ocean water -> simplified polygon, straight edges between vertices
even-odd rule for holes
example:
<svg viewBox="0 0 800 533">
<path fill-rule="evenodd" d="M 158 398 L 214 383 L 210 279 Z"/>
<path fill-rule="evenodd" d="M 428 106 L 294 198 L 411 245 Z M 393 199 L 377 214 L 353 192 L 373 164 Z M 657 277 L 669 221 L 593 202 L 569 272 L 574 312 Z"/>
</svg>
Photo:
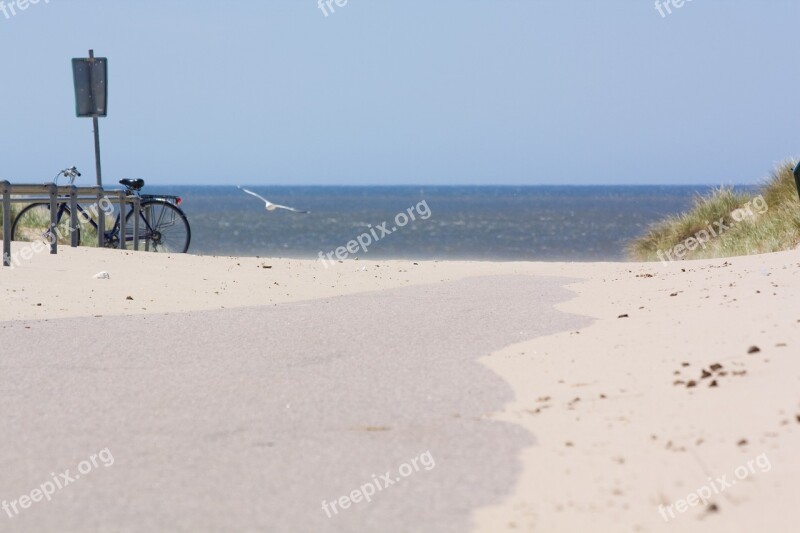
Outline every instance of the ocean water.
<svg viewBox="0 0 800 533">
<path fill-rule="evenodd" d="M 366 232 L 374 242 L 350 256 L 362 259 L 455 259 L 557 261 L 625 260 L 625 244 L 663 216 L 687 210 L 697 195 L 707 193 L 711 187 L 693 186 L 463 186 L 441 187 L 415 186 L 356 187 L 253 186 L 249 188 L 277 203 L 310 210 L 310 214 L 298 214 L 282 210 L 266 213 L 263 203 L 232 186 L 190 186 L 160 187 L 147 186 L 144 192 L 180 195 L 193 232 L 190 253 L 208 255 L 261 256 L 299 258 L 316 258 L 348 243 Z M 417 218 L 401 228 L 404 218 L 395 219 L 398 213 L 407 213 L 410 207 Z M 384 222 L 390 233 L 376 240 L 371 236 L 382 234 L 377 228 Z"/>
</svg>

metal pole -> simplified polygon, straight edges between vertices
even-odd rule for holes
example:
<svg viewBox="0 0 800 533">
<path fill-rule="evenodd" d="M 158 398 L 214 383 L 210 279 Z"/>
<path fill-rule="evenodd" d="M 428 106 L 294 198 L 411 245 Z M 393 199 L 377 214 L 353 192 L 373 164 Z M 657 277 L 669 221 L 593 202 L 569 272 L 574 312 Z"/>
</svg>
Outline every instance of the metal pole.
<svg viewBox="0 0 800 533">
<path fill-rule="evenodd" d="M 98 186 L 102 186 L 102 175 L 101 170 L 100 149 L 99 124 L 98 116 L 93 116 L 94 143 L 95 147 L 96 167 L 96 180 Z"/>
<path fill-rule="evenodd" d="M 70 196 L 69 203 L 71 216 L 70 217 L 71 247 L 76 247 L 79 245 L 78 232 L 77 233 L 78 225 L 77 198 L 77 189 L 74 185 L 70 187 Z"/>
<path fill-rule="evenodd" d="M 150 238 L 150 233 L 153 229 L 150 223 L 152 220 L 152 204 L 147 204 L 144 210 L 145 232 L 146 237 L 145 244 L 145 251 L 149 252 L 151 239 Z"/>
<path fill-rule="evenodd" d="M 2 216 L 3 226 L 3 266 L 10 267 L 11 247 L 11 213 L 10 190 L 10 185 L 8 181 L 2 181 L 0 184 L 0 191 L 3 194 L 2 203 L 3 212 Z"/>
<path fill-rule="evenodd" d="M 50 254 L 57 254 L 57 243 L 59 236 L 56 230 L 58 221 L 57 218 L 58 213 L 57 194 L 57 186 L 52 183 L 48 185 L 50 200 L 49 198 L 50 214 L 50 230 L 49 234 L 50 244 Z"/>
<path fill-rule="evenodd" d="M 98 214 L 97 219 L 98 247 L 103 248 L 105 244 L 105 229 L 106 213 L 104 209 L 102 209 L 101 202 L 104 193 L 103 193 L 102 189 L 97 192 L 97 200 Z"/>
<path fill-rule="evenodd" d="M 133 208 L 134 212 L 133 221 L 133 246 L 135 251 L 139 251 L 139 246 L 140 214 L 140 200 L 138 196 L 133 196 Z"/>
<path fill-rule="evenodd" d="M 119 249 L 124 250 L 126 247 L 125 239 L 126 239 L 125 225 L 125 221 L 126 195 L 124 190 L 118 191 L 119 209 L 119 217 L 120 225 L 118 229 L 119 240 L 118 247 Z"/>
<path fill-rule="evenodd" d="M 97 116 L 93 114 L 93 121 L 94 141 L 96 164 L 96 176 L 97 186 L 102 187 L 102 178 L 101 167 L 100 150 L 99 121 Z M 90 63 L 94 58 L 94 51 L 89 49 L 89 55 Z M 90 76 L 93 76 L 94 69 L 90 67 Z M 94 83 L 90 77 L 90 86 L 93 87 Z"/>
</svg>

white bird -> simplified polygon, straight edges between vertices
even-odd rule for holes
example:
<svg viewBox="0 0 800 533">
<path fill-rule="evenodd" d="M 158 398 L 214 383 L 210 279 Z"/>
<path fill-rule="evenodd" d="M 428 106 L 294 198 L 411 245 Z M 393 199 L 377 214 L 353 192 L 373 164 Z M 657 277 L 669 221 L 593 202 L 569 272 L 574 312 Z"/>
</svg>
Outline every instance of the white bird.
<svg viewBox="0 0 800 533">
<path fill-rule="evenodd" d="M 299 210 L 295 208 L 290 207 L 273 203 L 268 200 L 260 195 L 254 192 L 244 188 L 240 186 L 236 186 L 240 189 L 246 193 L 256 197 L 265 202 L 265 207 L 267 211 L 273 211 L 277 209 L 285 209 L 293 212 L 302 213 L 309 213 L 309 211 Z"/>
</svg>

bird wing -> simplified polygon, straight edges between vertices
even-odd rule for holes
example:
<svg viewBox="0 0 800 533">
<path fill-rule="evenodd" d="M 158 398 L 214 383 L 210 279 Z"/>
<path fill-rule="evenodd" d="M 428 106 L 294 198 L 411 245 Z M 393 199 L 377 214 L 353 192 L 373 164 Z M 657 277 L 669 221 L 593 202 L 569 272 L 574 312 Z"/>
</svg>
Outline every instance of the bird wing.
<svg viewBox="0 0 800 533">
<path fill-rule="evenodd" d="M 299 213 L 307 213 L 310 211 L 301 210 L 294 208 L 277 204 L 271 204 L 276 208 L 280 208 Z"/>
<path fill-rule="evenodd" d="M 254 192 L 244 188 L 240 186 L 236 186 L 246 193 L 247 193 L 260 199 L 265 202 L 267 209 L 271 210 L 277 208 L 285 209 L 293 212 L 302 213 L 308 213 L 308 211 L 300 210 L 287 206 L 272 203 L 268 200 L 262 196 Z"/>
<path fill-rule="evenodd" d="M 266 203 L 267 205 L 272 204 L 269 201 L 260 195 L 254 192 L 244 188 L 240 186 L 237 187 L 246 193 L 256 197 L 260 199 Z"/>
</svg>

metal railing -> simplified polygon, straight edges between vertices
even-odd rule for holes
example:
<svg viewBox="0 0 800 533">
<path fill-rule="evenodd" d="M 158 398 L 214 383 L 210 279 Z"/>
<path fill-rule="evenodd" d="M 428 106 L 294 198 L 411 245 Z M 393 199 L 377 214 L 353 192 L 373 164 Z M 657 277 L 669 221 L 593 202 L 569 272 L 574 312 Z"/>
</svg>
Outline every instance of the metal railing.
<svg viewBox="0 0 800 533">
<path fill-rule="evenodd" d="M 125 190 L 106 190 L 98 186 L 87 187 L 67 186 L 59 186 L 53 183 L 41 184 L 12 184 L 7 181 L 0 181 L 0 194 L 2 198 L 3 252 L 3 266 L 10 266 L 12 230 L 11 203 L 30 203 L 49 202 L 51 231 L 55 232 L 57 225 L 58 205 L 67 201 L 70 213 L 70 247 L 77 247 L 79 236 L 77 231 L 79 214 L 77 207 L 78 200 L 100 203 L 102 199 L 114 199 L 119 209 L 119 217 L 120 223 L 118 243 L 118 249 L 126 249 L 125 220 L 126 213 L 125 208 L 129 203 L 133 205 L 134 213 L 139 213 L 141 199 L 136 195 L 127 195 Z M 98 247 L 105 247 L 105 212 L 100 211 L 96 221 L 97 227 Z M 139 251 L 139 230 L 140 216 L 133 216 L 133 249 Z M 48 239 L 51 254 L 57 254 L 58 237 Z M 27 195 L 21 198 L 12 198 L 19 195 Z M 39 197 L 34 195 L 44 195 Z"/>
</svg>

